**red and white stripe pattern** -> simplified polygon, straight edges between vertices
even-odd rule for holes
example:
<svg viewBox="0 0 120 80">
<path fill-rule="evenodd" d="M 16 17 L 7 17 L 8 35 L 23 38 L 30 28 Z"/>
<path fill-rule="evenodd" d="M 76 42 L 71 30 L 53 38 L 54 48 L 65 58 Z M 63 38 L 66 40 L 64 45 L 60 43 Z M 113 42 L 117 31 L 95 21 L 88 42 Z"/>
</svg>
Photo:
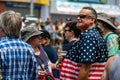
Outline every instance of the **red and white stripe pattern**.
<svg viewBox="0 0 120 80">
<path fill-rule="evenodd" d="M 60 79 L 63 80 L 77 80 L 79 72 L 81 66 L 82 65 L 75 62 L 71 61 L 68 59 L 64 59 L 64 60 L 61 66 L 61 72 Z M 96 63 L 92 64 L 92 67 L 91 67 L 89 75 L 88 80 L 100 80 L 101 78 L 101 74 L 102 76 L 105 67 L 105 63 Z"/>
</svg>

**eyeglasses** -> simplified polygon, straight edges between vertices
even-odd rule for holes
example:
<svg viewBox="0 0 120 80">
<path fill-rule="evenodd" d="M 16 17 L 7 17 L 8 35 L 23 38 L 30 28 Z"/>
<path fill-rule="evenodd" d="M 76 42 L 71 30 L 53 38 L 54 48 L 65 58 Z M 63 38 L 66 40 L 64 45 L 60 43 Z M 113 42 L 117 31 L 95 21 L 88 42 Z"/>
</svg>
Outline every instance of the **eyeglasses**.
<svg viewBox="0 0 120 80">
<path fill-rule="evenodd" d="M 70 31 L 72 30 L 64 30 L 64 32 Z"/>
<path fill-rule="evenodd" d="M 88 16 L 83 14 L 78 14 L 80 15 L 77 15 L 77 17 L 84 18 Z"/>
</svg>

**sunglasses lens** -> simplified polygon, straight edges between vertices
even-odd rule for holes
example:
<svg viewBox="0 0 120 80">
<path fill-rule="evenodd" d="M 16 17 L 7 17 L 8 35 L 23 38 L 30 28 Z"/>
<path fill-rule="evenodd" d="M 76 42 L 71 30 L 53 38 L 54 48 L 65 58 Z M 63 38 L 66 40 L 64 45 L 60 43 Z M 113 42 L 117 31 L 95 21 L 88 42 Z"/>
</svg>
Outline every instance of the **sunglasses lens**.
<svg viewBox="0 0 120 80">
<path fill-rule="evenodd" d="M 79 14 L 78 17 L 83 18 L 85 18 L 87 16 L 83 14 Z"/>
<path fill-rule="evenodd" d="M 69 31 L 71 30 L 64 30 L 64 32 Z"/>
</svg>

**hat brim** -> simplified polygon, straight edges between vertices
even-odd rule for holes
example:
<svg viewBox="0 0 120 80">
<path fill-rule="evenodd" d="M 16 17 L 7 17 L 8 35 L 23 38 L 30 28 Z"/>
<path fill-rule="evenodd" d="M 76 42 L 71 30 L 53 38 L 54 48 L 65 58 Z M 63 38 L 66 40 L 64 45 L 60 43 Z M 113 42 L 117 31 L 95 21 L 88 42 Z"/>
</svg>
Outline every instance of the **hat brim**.
<svg viewBox="0 0 120 80">
<path fill-rule="evenodd" d="M 28 36 L 27 35 L 27 39 L 26 37 L 23 41 L 27 42 L 31 37 L 36 36 L 41 34 L 43 32 L 38 31 L 34 33 Z"/>
<path fill-rule="evenodd" d="M 112 28 L 116 30 L 118 29 L 115 25 L 108 20 L 104 18 L 100 17 L 98 17 L 97 20 L 99 21 L 103 21 L 110 25 L 111 27 Z"/>
</svg>

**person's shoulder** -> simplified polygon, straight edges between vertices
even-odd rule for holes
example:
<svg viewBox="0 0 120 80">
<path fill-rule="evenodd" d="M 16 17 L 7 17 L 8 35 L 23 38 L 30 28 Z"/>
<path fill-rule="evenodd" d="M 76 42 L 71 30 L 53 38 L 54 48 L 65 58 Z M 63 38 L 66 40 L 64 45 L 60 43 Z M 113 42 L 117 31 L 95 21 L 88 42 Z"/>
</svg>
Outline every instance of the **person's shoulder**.
<svg viewBox="0 0 120 80">
<path fill-rule="evenodd" d="M 53 46 L 49 45 L 44 46 L 42 47 L 45 48 L 49 49 Z"/>
<path fill-rule="evenodd" d="M 34 55 L 34 51 L 31 45 L 21 40 L 21 43 L 19 45 L 21 46 L 17 46 L 22 48 L 20 49 L 25 49 L 23 50 L 27 51 L 33 55 Z"/>
<path fill-rule="evenodd" d="M 119 35 L 115 33 L 110 33 L 105 36 L 108 36 L 108 39 L 115 39 L 119 37 Z"/>
<path fill-rule="evenodd" d="M 83 35 L 84 37 L 84 38 L 88 39 L 92 39 L 96 37 L 99 37 L 97 33 L 95 32 L 90 31 L 88 32 Z"/>
<path fill-rule="evenodd" d="M 27 43 L 20 39 L 14 41 L 12 42 L 17 42 L 15 44 L 19 47 L 21 47 L 27 49 L 27 48 L 30 49 L 32 48 L 30 44 Z"/>
<path fill-rule="evenodd" d="M 45 48 L 43 49 L 55 52 L 55 48 L 51 45 L 48 45 L 43 47 Z"/>
<path fill-rule="evenodd" d="M 23 46 L 30 48 L 32 48 L 31 45 L 21 40 L 22 41 L 20 41 Z"/>
<path fill-rule="evenodd" d="M 3 50 L 10 49 L 27 49 L 31 50 L 32 47 L 30 45 L 23 41 L 18 39 L 13 39 L 15 40 L 11 39 L 13 40 L 4 40 L 0 41 L 0 50 L 1 50 L 5 49 Z"/>
<path fill-rule="evenodd" d="M 95 28 L 91 28 L 87 30 L 85 30 L 82 34 L 82 35 L 87 36 L 96 36 L 94 35 L 98 34 L 98 30 Z"/>
<path fill-rule="evenodd" d="M 110 36 L 116 37 L 120 36 L 119 35 L 115 33 L 111 33 Z"/>
</svg>

